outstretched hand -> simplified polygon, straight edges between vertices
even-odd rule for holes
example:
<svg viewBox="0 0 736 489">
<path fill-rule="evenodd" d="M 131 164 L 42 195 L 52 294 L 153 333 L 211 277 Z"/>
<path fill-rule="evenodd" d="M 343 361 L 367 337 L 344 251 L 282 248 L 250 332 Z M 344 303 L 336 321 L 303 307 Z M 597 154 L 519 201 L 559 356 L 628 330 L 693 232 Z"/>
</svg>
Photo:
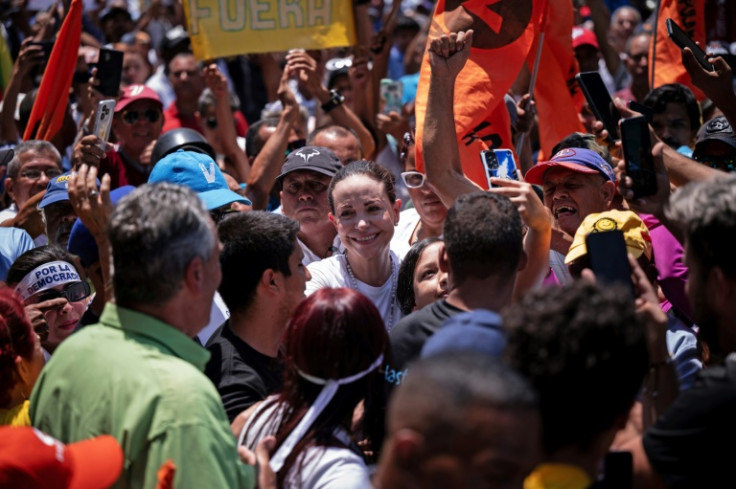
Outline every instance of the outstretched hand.
<svg viewBox="0 0 736 489">
<path fill-rule="evenodd" d="M 473 37 L 473 30 L 467 30 L 440 36 L 431 40 L 429 48 L 429 60 L 432 76 L 446 78 L 455 79 L 462 69 L 469 58 Z"/>
<path fill-rule="evenodd" d="M 733 81 L 733 73 L 727 62 L 721 57 L 709 57 L 708 60 L 716 69 L 712 72 L 704 69 L 696 59 L 690 48 L 685 48 L 682 52 L 682 61 L 683 65 L 690 76 L 694 85 L 701 89 L 709 99 L 716 101 L 724 95 L 729 93 L 733 94 L 732 79 Z"/>
<path fill-rule="evenodd" d="M 94 237 L 103 237 L 113 206 L 110 199 L 110 177 L 107 173 L 103 176 L 100 188 L 97 188 L 97 167 L 89 167 L 84 163 L 69 177 L 68 190 L 70 202 L 76 214 Z"/>
</svg>

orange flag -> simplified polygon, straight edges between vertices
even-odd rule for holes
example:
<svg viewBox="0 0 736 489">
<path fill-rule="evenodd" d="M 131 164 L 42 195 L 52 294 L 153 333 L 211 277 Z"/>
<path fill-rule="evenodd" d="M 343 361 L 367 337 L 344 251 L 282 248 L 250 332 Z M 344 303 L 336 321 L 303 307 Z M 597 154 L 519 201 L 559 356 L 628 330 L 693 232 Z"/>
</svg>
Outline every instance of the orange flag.
<svg viewBox="0 0 736 489">
<path fill-rule="evenodd" d="M 72 0 L 69 10 L 64 20 L 51 52 L 47 66 L 45 70 L 23 138 L 24 140 L 35 139 L 50 141 L 61 127 L 67 107 L 69 90 L 76 66 L 82 26 L 82 14 L 83 4 L 82 0 Z"/>
<path fill-rule="evenodd" d="M 696 98 L 700 101 L 705 99 L 704 93 L 694 86 L 682 63 L 680 48 L 668 37 L 665 22 L 667 18 L 671 18 L 695 41 L 700 43 L 701 47 L 705 47 L 705 0 L 660 0 L 657 12 L 656 28 L 650 50 L 650 86 L 654 88 L 670 83 L 680 83 L 687 86 L 692 90 Z"/>
<path fill-rule="evenodd" d="M 541 30 L 545 33 L 540 62 L 538 79 L 534 89 L 534 96 L 539 117 L 539 135 L 542 154 L 551 157 L 552 149 L 563 138 L 576 131 L 586 132 L 578 117 L 585 101 L 574 77 L 579 70 L 572 46 L 571 35 L 574 17 L 572 3 L 568 0 L 549 0 L 546 13 L 543 17 Z M 537 51 L 537 39 L 527 58 L 530 72 L 532 71 Z"/>
<path fill-rule="evenodd" d="M 438 0 L 430 29 L 430 38 L 472 28 L 474 32 L 470 57 L 456 80 L 454 99 L 454 116 L 462 166 L 466 176 L 482 187 L 487 189 L 487 182 L 480 158 L 480 151 L 491 148 L 513 148 L 510 129 L 510 117 L 504 103 L 504 96 L 516 78 L 534 40 L 543 8 L 541 0 Z M 421 67 L 416 99 L 416 163 L 419 171 L 424 171 L 421 140 L 429 86 L 430 67 L 426 51 Z"/>
</svg>

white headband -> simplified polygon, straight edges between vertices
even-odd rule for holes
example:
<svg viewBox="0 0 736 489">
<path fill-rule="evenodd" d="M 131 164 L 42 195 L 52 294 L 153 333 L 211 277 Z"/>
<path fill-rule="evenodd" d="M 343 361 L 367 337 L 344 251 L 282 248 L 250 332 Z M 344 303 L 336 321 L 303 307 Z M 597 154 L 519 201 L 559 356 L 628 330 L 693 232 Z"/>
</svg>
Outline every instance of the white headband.
<svg viewBox="0 0 736 489">
<path fill-rule="evenodd" d="M 311 383 L 324 386 L 322 390 L 296 427 L 291 432 L 270 460 L 270 467 L 274 472 L 278 472 L 282 467 L 286 459 L 332 399 L 337 391 L 340 385 L 349 384 L 367 375 L 380 366 L 383 362 L 383 353 L 375 361 L 364 370 L 351 376 L 340 379 L 323 379 L 309 375 L 297 369 L 298 374 L 303 378 Z M 242 444 L 245 433 L 245 426 L 241 433 L 238 445 Z"/>
<path fill-rule="evenodd" d="M 35 294 L 62 284 L 81 281 L 75 267 L 70 263 L 63 261 L 54 261 L 40 265 L 27 274 L 16 287 L 15 290 L 20 293 L 23 300 L 26 300 Z"/>
</svg>

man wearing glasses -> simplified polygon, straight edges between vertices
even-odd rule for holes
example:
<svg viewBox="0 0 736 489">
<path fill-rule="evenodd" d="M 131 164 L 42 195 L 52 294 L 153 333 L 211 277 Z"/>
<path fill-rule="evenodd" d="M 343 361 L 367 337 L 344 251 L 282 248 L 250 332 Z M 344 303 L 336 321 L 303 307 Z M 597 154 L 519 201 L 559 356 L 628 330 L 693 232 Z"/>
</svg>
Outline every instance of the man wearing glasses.
<svg viewBox="0 0 736 489">
<path fill-rule="evenodd" d="M 12 204 L 6 209 L 0 212 L 0 223 L 16 217 L 19 211 L 29 200 L 34 195 L 45 190 L 50 180 L 62 174 L 61 156 L 56 148 L 50 142 L 35 140 L 31 140 L 22 143 L 15 147 L 15 154 L 8 166 L 5 187 L 9 196 L 12 200 Z"/>
<path fill-rule="evenodd" d="M 150 169 L 150 158 L 153 145 L 161 133 L 163 124 L 162 105 L 158 95 L 150 88 L 143 85 L 130 85 L 124 89 L 123 95 L 119 98 L 115 107 L 112 130 L 117 140 L 117 145 L 106 150 L 101 149 L 101 140 L 95 135 L 84 136 L 77 144 L 74 150 L 73 161 L 75 168 L 84 163 L 99 168 L 99 175 L 111 174 L 111 189 L 126 185 L 138 186 L 146 183 Z"/>
</svg>

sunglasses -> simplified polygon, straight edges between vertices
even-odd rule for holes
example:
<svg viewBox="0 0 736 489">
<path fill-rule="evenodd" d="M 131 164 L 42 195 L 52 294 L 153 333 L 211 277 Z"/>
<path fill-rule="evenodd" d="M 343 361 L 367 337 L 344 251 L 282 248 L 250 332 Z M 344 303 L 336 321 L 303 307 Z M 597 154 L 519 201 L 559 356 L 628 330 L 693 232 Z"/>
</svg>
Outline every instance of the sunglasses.
<svg viewBox="0 0 736 489">
<path fill-rule="evenodd" d="M 425 183 L 425 175 L 417 171 L 407 171 L 400 174 L 403 181 L 407 188 L 421 188 Z"/>
<path fill-rule="evenodd" d="M 736 160 L 733 156 L 727 155 L 722 156 L 701 156 L 698 158 L 696 160 L 703 164 L 711 167 L 712 168 L 728 172 L 733 172 L 736 168 Z"/>
<path fill-rule="evenodd" d="M 161 115 L 159 110 L 155 109 L 147 109 L 144 111 L 132 111 L 124 110 L 122 116 L 123 120 L 126 124 L 133 125 L 143 116 L 148 122 L 153 123 L 157 122 Z"/>
<path fill-rule="evenodd" d="M 213 117 L 208 117 L 205 121 L 206 126 L 210 129 L 217 129 L 218 125 L 217 119 Z"/>
<path fill-rule="evenodd" d="M 86 281 L 82 281 L 78 282 L 74 282 L 69 284 L 62 290 L 51 289 L 38 293 L 38 302 L 42 302 L 63 297 L 70 303 L 80 301 L 87 298 L 91 295 L 91 289 L 89 285 Z"/>
<path fill-rule="evenodd" d="M 49 168 L 44 170 L 34 169 L 28 169 L 20 172 L 20 176 L 27 179 L 32 180 L 36 180 L 40 179 L 42 174 L 45 174 L 48 179 L 52 179 L 62 174 L 61 170 L 54 168 Z"/>
</svg>

